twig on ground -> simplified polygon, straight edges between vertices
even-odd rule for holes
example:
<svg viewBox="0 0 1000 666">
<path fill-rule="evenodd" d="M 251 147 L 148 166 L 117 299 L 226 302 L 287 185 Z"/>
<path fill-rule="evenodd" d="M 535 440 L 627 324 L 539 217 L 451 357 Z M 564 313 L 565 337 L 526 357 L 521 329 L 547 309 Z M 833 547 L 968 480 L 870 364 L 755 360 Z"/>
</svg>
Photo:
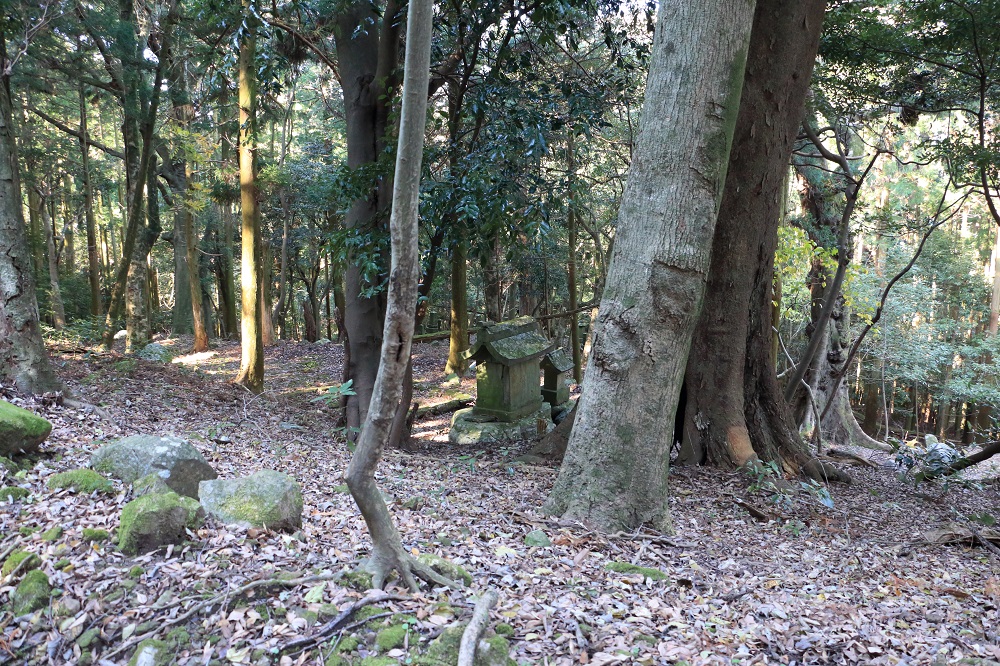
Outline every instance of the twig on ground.
<svg viewBox="0 0 1000 666">
<path fill-rule="evenodd" d="M 719 598 L 727 602 L 731 602 L 736 600 L 749 593 L 749 588 L 742 588 L 720 595 Z"/>
<path fill-rule="evenodd" d="M 472 666 L 474 661 L 478 643 L 488 624 L 490 611 L 497 602 L 498 594 L 491 589 L 482 594 L 476 605 L 472 618 L 463 633 L 460 645 L 457 666 Z"/>
<path fill-rule="evenodd" d="M 272 578 L 255 580 L 234 590 L 227 589 L 224 593 L 219 594 L 196 604 L 183 613 L 172 619 L 166 620 L 156 629 L 138 636 L 133 637 L 102 657 L 107 660 L 144 640 L 151 638 L 168 628 L 185 622 L 190 618 L 204 609 L 221 603 L 225 606 L 231 596 L 237 596 L 259 587 L 278 585 L 288 587 L 294 587 L 314 582 L 335 580 L 343 576 L 339 572 L 335 574 L 322 574 L 290 579 L 284 579 Z"/>
<path fill-rule="evenodd" d="M 312 647 L 328 636 L 339 631 L 342 625 L 359 610 L 365 606 L 386 601 L 401 601 L 411 598 L 403 595 L 383 593 L 378 592 L 369 595 L 355 602 L 343 610 L 333 619 L 327 623 L 311 636 L 300 638 L 292 641 L 283 646 L 278 653 L 283 655 L 297 653 Z"/>
<path fill-rule="evenodd" d="M 748 512 L 755 519 L 760 522 L 766 522 L 775 518 L 773 516 L 755 507 L 745 500 L 734 495 L 730 495 L 735 503 L 736 504 Z"/>
</svg>

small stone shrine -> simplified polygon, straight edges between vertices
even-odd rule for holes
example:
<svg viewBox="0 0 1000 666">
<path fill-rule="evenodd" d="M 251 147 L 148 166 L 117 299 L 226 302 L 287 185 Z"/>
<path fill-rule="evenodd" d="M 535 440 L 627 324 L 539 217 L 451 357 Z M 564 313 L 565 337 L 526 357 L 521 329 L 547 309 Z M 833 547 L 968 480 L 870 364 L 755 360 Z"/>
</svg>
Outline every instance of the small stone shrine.
<svg viewBox="0 0 1000 666">
<path fill-rule="evenodd" d="M 573 362 L 563 349 L 556 349 L 547 353 L 541 360 L 541 368 L 543 372 L 543 382 L 541 390 L 542 399 L 554 409 L 563 405 L 569 401 L 570 393 L 570 377 L 574 367 Z"/>
<path fill-rule="evenodd" d="M 476 342 L 464 355 L 477 362 L 477 401 L 474 407 L 457 411 L 453 417 L 449 437 L 452 443 L 471 444 L 533 437 L 552 428 L 551 407 L 543 401 L 539 382 L 541 358 L 553 350 L 556 345 L 541 334 L 534 319 L 529 316 L 488 325 L 477 332 Z"/>
</svg>

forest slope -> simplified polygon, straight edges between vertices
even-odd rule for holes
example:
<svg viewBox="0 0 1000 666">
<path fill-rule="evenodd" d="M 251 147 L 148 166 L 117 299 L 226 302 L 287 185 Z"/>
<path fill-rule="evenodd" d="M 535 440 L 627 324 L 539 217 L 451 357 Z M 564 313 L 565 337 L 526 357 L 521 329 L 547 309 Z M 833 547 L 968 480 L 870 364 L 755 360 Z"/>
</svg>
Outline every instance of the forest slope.
<svg viewBox="0 0 1000 666">
<path fill-rule="evenodd" d="M 776 491 L 745 475 L 689 468 L 673 469 L 671 506 L 678 535 L 669 539 L 641 533 L 607 538 L 570 524 L 558 524 L 537 513 L 558 470 L 513 462 L 526 446 L 461 451 L 447 444 L 447 415 L 422 420 L 408 452 L 388 452 L 378 478 L 408 548 L 449 558 L 471 572 L 474 590 L 496 589 L 501 597 L 492 619 L 512 626 L 511 655 L 518 663 L 734 663 L 900 663 L 951 663 L 970 658 L 998 660 L 999 560 L 986 549 L 927 544 L 921 533 L 968 515 L 997 512 L 997 486 L 912 489 L 900 482 L 884 456 L 875 467 L 853 467 L 854 484 L 832 486 L 833 508 L 793 486 Z M 341 349 L 337 345 L 281 342 L 267 349 L 265 395 L 254 396 L 228 382 L 239 363 L 239 344 L 225 343 L 207 354 L 162 364 L 71 348 L 55 354 L 61 376 L 81 398 L 102 405 L 103 417 L 49 404 L 33 405 L 56 426 L 41 458 L 22 479 L 6 479 L 31 490 L 29 499 L 0 507 L 3 551 L 16 544 L 39 555 L 56 591 L 50 611 L 12 623 L 5 615 L 0 664 L 18 654 L 53 663 L 76 663 L 83 652 L 117 665 L 131 658 L 137 638 L 149 632 L 165 638 L 174 621 L 191 635 L 177 648 L 177 664 L 268 663 L 265 655 L 317 630 L 331 604 L 341 608 L 366 594 L 353 588 L 314 582 L 234 593 L 235 589 L 257 579 L 345 572 L 370 544 L 359 512 L 342 484 L 349 453 L 334 425 L 334 409 L 312 399 L 341 376 Z M 304 528 L 294 536 L 208 524 L 184 547 L 134 558 L 123 555 L 110 542 L 85 542 L 83 528 L 114 531 L 128 490 L 116 482 L 116 496 L 87 496 L 46 488 L 50 474 L 85 466 L 99 442 L 135 433 L 175 434 L 191 439 L 224 478 L 269 468 L 291 473 L 304 485 Z M 401 663 L 421 652 L 444 625 L 471 616 L 470 590 L 437 590 L 373 606 L 410 617 L 406 645 L 377 652 L 374 639 L 381 617 L 351 630 L 360 639 L 351 663 L 376 654 Z M 417 398 L 426 403 L 473 391 L 472 380 L 448 387 L 442 370 L 448 345 L 416 345 Z M 320 649 L 286 658 L 282 663 L 322 663 L 333 651 L 335 636 Z M 659 569 L 664 580 L 609 569 L 612 561 Z M 40 533 L 59 524 L 64 531 L 55 541 L 43 541 Z M 220 601 L 179 622 L 196 604 L 212 598 Z M 81 650 L 80 635 L 96 628 L 100 637 Z M 160 341 L 177 349 L 190 348 L 190 339 Z M 745 505 L 768 514 L 764 522 L 753 519 Z M 7 580 L 0 591 L 4 600 L 13 588 Z"/>
</svg>

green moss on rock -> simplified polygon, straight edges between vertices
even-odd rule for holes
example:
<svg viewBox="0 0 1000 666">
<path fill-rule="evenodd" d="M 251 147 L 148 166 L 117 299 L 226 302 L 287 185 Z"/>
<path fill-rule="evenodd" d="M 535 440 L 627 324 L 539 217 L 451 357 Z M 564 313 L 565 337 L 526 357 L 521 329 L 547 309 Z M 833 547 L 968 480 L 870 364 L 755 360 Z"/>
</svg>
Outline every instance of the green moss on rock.
<svg viewBox="0 0 1000 666">
<path fill-rule="evenodd" d="M 380 652 L 386 652 L 392 649 L 403 646 L 406 642 L 406 638 L 409 628 L 405 625 L 392 625 L 378 632 L 376 636 L 375 643 Z"/>
<path fill-rule="evenodd" d="M 76 639 L 76 643 L 81 649 L 85 649 L 91 646 L 97 638 L 99 640 L 100 630 L 98 627 L 93 627 L 88 629 Z"/>
<path fill-rule="evenodd" d="M 0 501 L 18 501 L 28 497 L 30 493 L 27 489 L 15 486 L 5 486 L 0 488 Z"/>
<path fill-rule="evenodd" d="M 51 593 L 51 587 L 48 578 L 45 573 L 36 569 L 28 572 L 21 581 L 11 595 L 11 608 L 14 616 L 20 616 L 48 606 Z"/>
<path fill-rule="evenodd" d="M 500 623 L 495 626 L 495 631 L 498 635 L 505 636 L 512 636 L 515 632 L 514 628 L 510 624 L 504 623 Z"/>
<path fill-rule="evenodd" d="M 342 578 L 338 579 L 337 583 L 343 587 L 349 587 L 361 591 L 366 591 L 372 589 L 372 577 L 371 573 L 364 571 L 357 570 L 355 571 L 348 571 L 343 574 Z"/>
<path fill-rule="evenodd" d="M 148 639 L 139 643 L 132 657 L 128 662 L 128 666 L 137 666 L 140 664 L 143 666 L 168 666 L 173 662 L 174 654 L 170 646 L 167 642 L 154 639 Z"/>
<path fill-rule="evenodd" d="M 88 494 L 95 492 L 101 492 L 110 494 L 114 493 L 114 486 L 110 481 L 91 469 L 76 469 L 52 475 L 47 482 L 47 486 L 52 490 L 70 488 L 77 492 Z"/>
<path fill-rule="evenodd" d="M 102 529 L 90 528 L 83 528 L 83 540 L 89 542 L 103 542 L 108 540 L 110 536 L 108 531 Z"/>
<path fill-rule="evenodd" d="M 0 456 L 0 468 L 5 468 L 9 473 L 14 473 L 18 472 L 20 468 L 16 462 L 9 458 L 4 456 Z"/>
<path fill-rule="evenodd" d="M 44 532 L 40 535 L 41 540 L 48 542 L 52 542 L 57 540 L 62 537 L 63 533 L 63 528 L 57 525 Z"/>
<path fill-rule="evenodd" d="M 22 572 L 37 568 L 42 563 L 36 554 L 22 550 L 16 550 L 8 556 L 0 570 L 0 575 L 7 576 L 16 569 L 23 562 L 25 563 L 21 567 Z"/>
<path fill-rule="evenodd" d="M 198 488 L 198 496 L 207 513 L 224 523 L 255 527 L 267 527 L 274 530 L 293 532 L 302 527 L 302 501 L 301 487 L 291 476 L 272 470 L 261 470 L 247 477 L 235 479 L 219 479 L 200 481 Z"/>
<path fill-rule="evenodd" d="M 458 582 L 462 582 L 466 587 L 471 586 L 473 580 L 471 574 L 462 566 L 433 554 L 425 553 L 417 557 L 418 561 L 428 566 L 439 574 L 451 580 Z"/>
<path fill-rule="evenodd" d="M 8 456 L 24 452 L 29 453 L 37 450 L 39 446 L 49 435 L 52 429 L 51 423 L 29 411 L 16 406 L 0 399 L 0 454 Z"/>
<path fill-rule="evenodd" d="M 170 487 L 165 480 L 159 474 L 153 473 L 144 475 L 133 483 L 133 496 L 138 497 L 146 495 L 172 491 Z"/>
<path fill-rule="evenodd" d="M 445 628 L 439 636 L 430 643 L 425 654 L 418 658 L 415 663 L 425 666 L 453 666 L 457 663 L 460 644 L 467 623 L 460 623 Z M 494 635 L 484 638 L 487 649 L 482 649 L 482 640 L 474 661 L 474 666 L 516 666 L 516 662 L 509 658 L 510 645 L 502 636 Z"/>
<path fill-rule="evenodd" d="M 135 565 L 129 569 L 128 575 L 132 578 L 138 578 L 142 576 L 144 572 L 144 568 L 140 565 Z"/>
<path fill-rule="evenodd" d="M 643 567 L 628 563 L 619 561 L 613 561 L 606 564 L 604 568 L 609 571 L 625 574 L 641 574 L 645 577 L 655 581 L 662 581 L 668 578 L 667 574 L 660 570 L 655 568 Z"/>
<path fill-rule="evenodd" d="M 203 524 L 204 513 L 197 501 L 172 492 L 143 496 L 128 503 L 123 509 L 118 534 L 118 544 L 120 549 L 127 554 L 133 554 L 155 550 L 164 545 L 181 543 L 185 536 L 185 529 L 196 529 Z"/>
</svg>

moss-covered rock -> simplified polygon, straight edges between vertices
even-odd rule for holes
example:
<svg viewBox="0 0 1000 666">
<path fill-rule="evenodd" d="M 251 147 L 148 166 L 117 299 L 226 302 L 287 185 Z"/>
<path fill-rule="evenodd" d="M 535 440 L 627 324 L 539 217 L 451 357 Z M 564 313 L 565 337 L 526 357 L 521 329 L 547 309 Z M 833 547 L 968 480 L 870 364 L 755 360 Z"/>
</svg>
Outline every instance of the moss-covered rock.
<svg viewBox="0 0 1000 666">
<path fill-rule="evenodd" d="M 0 502 L 15 501 L 21 500 L 29 496 L 30 492 L 24 488 L 16 486 L 4 486 L 0 488 Z"/>
<path fill-rule="evenodd" d="M 22 572 L 37 568 L 42 563 L 38 556 L 33 553 L 19 549 L 11 553 L 4 562 L 2 568 L 0 568 L 0 575 L 4 576 L 8 575 L 20 566 Z"/>
<path fill-rule="evenodd" d="M 128 573 L 129 577 L 134 578 L 138 578 L 142 576 L 144 572 L 144 568 L 140 565 L 135 565 L 130 568 Z"/>
<path fill-rule="evenodd" d="M 378 632 L 374 643 L 380 652 L 386 652 L 397 647 L 401 647 L 405 644 L 408 631 L 407 625 L 392 625 Z"/>
<path fill-rule="evenodd" d="M 199 484 L 198 495 L 207 513 L 224 523 L 252 527 L 266 527 L 276 530 L 294 531 L 302 526 L 302 497 L 300 485 L 290 476 L 273 470 L 261 470 L 248 477 L 236 479 L 220 479 L 203 481 Z"/>
<path fill-rule="evenodd" d="M 128 503 L 123 509 L 118 534 L 118 546 L 124 553 L 133 554 L 155 550 L 165 545 L 180 543 L 185 539 L 185 529 L 196 529 L 202 525 L 204 520 L 204 512 L 198 502 L 188 497 L 183 497 L 173 492 L 143 496 Z"/>
<path fill-rule="evenodd" d="M 9 458 L 4 456 L 0 455 L 0 468 L 5 469 L 9 472 L 13 474 L 18 472 L 20 468 L 16 462 Z"/>
<path fill-rule="evenodd" d="M 158 474 L 154 473 L 150 473 L 136 480 L 133 484 L 133 493 L 134 497 L 140 497 L 145 495 L 161 493 L 172 491 L 165 479 Z"/>
<path fill-rule="evenodd" d="M 467 587 L 471 585 L 473 580 L 471 574 L 462 566 L 445 559 L 429 553 L 424 553 L 417 557 L 420 562 L 428 566 L 439 574 L 449 579 L 457 582 L 461 582 Z"/>
<path fill-rule="evenodd" d="M 617 573 L 628 574 L 641 574 L 646 578 L 656 581 L 662 581 L 668 578 L 667 574 L 659 569 L 640 566 L 625 562 L 617 561 L 613 561 L 606 564 L 604 568 L 609 571 Z"/>
<path fill-rule="evenodd" d="M 137 647 L 131 658 L 128 662 L 128 666 L 168 666 L 173 663 L 174 653 L 167 642 L 154 639 L 148 639 L 141 642 Z"/>
<path fill-rule="evenodd" d="M 20 616 L 48 606 L 51 593 L 51 588 L 48 577 L 42 571 L 35 569 L 27 573 L 11 595 L 11 608 L 14 616 Z"/>
<path fill-rule="evenodd" d="M 51 423 L 29 411 L 16 406 L 0 399 L 0 455 L 7 456 L 23 453 L 30 453 L 36 451 L 41 443 L 48 437 L 52 429 Z"/>
<path fill-rule="evenodd" d="M 70 488 L 79 493 L 89 494 L 95 492 L 101 492 L 110 494 L 114 493 L 114 486 L 110 481 L 93 470 L 87 469 L 75 469 L 53 475 L 47 481 L 47 487 L 54 490 Z"/>
<path fill-rule="evenodd" d="M 108 540 L 110 536 L 106 530 L 93 528 L 83 528 L 82 533 L 84 542 L 103 542 Z"/>
<path fill-rule="evenodd" d="M 62 537 L 63 533 L 63 527 L 56 525 L 42 533 L 40 537 L 42 541 L 51 542 L 55 541 Z"/>
</svg>

